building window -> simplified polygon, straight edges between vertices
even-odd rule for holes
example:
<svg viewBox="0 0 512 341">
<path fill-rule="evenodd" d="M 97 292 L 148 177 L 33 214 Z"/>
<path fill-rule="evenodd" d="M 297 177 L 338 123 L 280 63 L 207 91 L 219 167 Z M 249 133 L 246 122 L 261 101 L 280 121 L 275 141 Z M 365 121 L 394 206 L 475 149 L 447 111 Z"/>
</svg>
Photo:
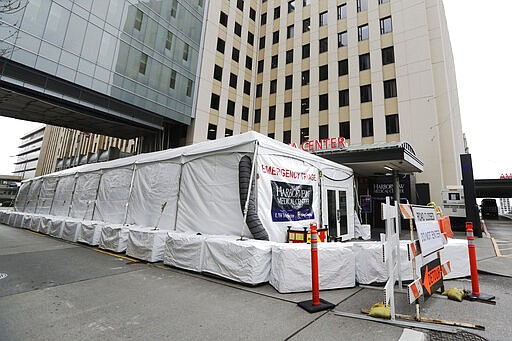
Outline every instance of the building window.
<svg viewBox="0 0 512 341">
<path fill-rule="evenodd" d="M 302 2 L 304 7 L 310 5 L 310 0 L 303 0 Z"/>
<path fill-rule="evenodd" d="M 302 144 L 304 142 L 309 140 L 309 128 L 301 128 L 300 132 L 301 134 L 301 138 L 300 143 Z"/>
<path fill-rule="evenodd" d="M 287 39 L 293 38 L 294 36 L 294 25 L 291 25 L 287 27 Z"/>
<path fill-rule="evenodd" d="M 388 17 L 380 19 L 380 32 L 381 34 L 385 34 L 391 32 L 392 32 L 392 21 L 391 17 Z"/>
<path fill-rule="evenodd" d="M 280 7 L 276 7 L 275 9 L 274 7 L 274 19 L 278 19 L 280 16 Z"/>
<path fill-rule="evenodd" d="M 177 0 L 172 0 L 171 10 L 170 13 L 171 17 L 176 18 L 177 12 L 178 3 Z"/>
<path fill-rule="evenodd" d="M 240 53 L 238 49 L 234 47 L 233 46 L 232 53 L 232 60 L 237 61 L 235 62 L 239 62 L 239 55 Z"/>
<path fill-rule="evenodd" d="M 256 109 L 254 113 L 254 121 L 255 125 L 256 123 L 260 123 L 261 121 L 261 109 Z"/>
<path fill-rule="evenodd" d="M 233 130 L 226 128 L 225 129 L 225 137 L 228 137 L 233 136 Z"/>
<path fill-rule="evenodd" d="M 250 44 L 252 47 L 254 44 L 254 34 L 252 32 L 248 32 L 247 40 L 248 44 Z"/>
<path fill-rule="evenodd" d="M 396 82 L 395 78 L 390 80 L 388 80 L 384 81 L 384 98 L 390 98 L 397 97 Z"/>
<path fill-rule="evenodd" d="M 245 80 L 244 81 L 244 93 L 248 95 L 250 95 L 251 91 L 251 83 L 249 81 Z"/>
<path fill-rule="evenodd" d="M 319 67 L 319 81 L 323 81 L 328 79 L 328 65 L 323 65 Z"/>
<path fill-rule="evenodd" d="M 310 44 L 307 44 L 302 46 L 302 59 L 305 59 L 310 57 Z"/>
<path fill-rule="evenodd" d="M 242 0 L 237 0 L 237 8 L 242 11 L 243 11 L 244 5 L 244 1 Z"/>
<path fill-rule="evenodd" d="M 253 59 L 251 57 L 247 56 L 246 57 L 246 61 L 245 66 L 247 69 L 252 70 Z"/>
<path fill-rule="evenodd" d="M 368 53 L 360 55 L 359 56 L 359 70 L 361 71 L 365 70 L 370 69 L 370 54 Z"/>
<path fill-rule="evenodd" d="M 234 28 L 234 32 L 237 36 L 241 37 L 241 33 L 242 29 L 241 25 L 239 23 L 235 22 Z"/>
<path fill-rule="evenodd" d="M 292 143 L 291 142 L 291 131 L 289 130 L 285 130 L 287 131 L 283 131 L 283 143 L 288 144 Z"/>
<path fill-rule="evenodd" d="M 327 16 L 328 12 L 326 11 L 319 14 L 319 26 L 324 26 L 328 24 Z"/>
<path fill-rule="evenodd" d="M 275 44 L 279 43 L 279 31 L 275 31 L 274 33 L 273 31 L 273 36 L 272 43 Z"/>
<path fill-rule="evenodd" d="M 207 139 L 210 140 L 214 140 L 216 139 L 217 127 L 217 126 L 213 124 L 209 124 L 208 126 Z"/>
<path fill-rule="evenodd" d="M 263 13 L 261 16 L 260 20 L 260 24 L 263 25 L 265 25 L 267 20 L 267 13 Z"/>
<path fill-rule="evenodd" d="M 368 1 L 366 0 L 357 0 L 357 12 L 359 12 L 366 11 L 368 7 Z"/>
<path fill-rule="evenodd" d="M 135 15 L 134 28 L 139 31 L 141 30 L 141 29 L 143 17 L 143 12 L 139 9 L 138 8 Z"/>
<path fill-rule="evenodd" d="M 225 41 L 220 38 L 218 38 L 217 41 L 217 48 L 216 48 L 218 52 L 224 53 L 225 49 Z"/>
<path fill-rule="evenodd" d="M 275 55 L 271 57 L 271 69 L 277 68 L 278 66 L 278 55 Z"/>
<path fill-rule="evenodd" d="M 348 46 L 348 38 L 347 31 L 342 32 L 338 33 L 338 47 Z"/>
<path fill-rule="evenodd" d="M 268 136 L 270 138 L 275 139 L 275 133 L 268 133 L 267 137 Z"/>
<path fill-rule="evenodd" d="M 211 97 L 211 101 L 210 108 L 217 110 L 219 109 L 220 97 L 220 96 L 214 93 L 212 93 Z"/>
<path fill-rule="evenodd" d="M 139 64 L 139 73 L 144 75 L 146 72 L 147 63 L 148 57 L 146 54 L 142 53 L 141 52 L 141 56 Z"/>
<path fill-rule="evenodd" d="M 288 13 L 291 13 L 295 11 L 295 1 L 293 0 L 292 1 L 288 1 Z"/>
<path fill-rule="evenodd" d="M 394 55 L 394 49 L 392 45 L 391 47 L 389 47 L 382 49 L 382 64 L 385 65 L 390 64 L 395 62 Z"/>
<path fill-rule="evenodd" d="M 284 117 L 291 117 L 292 115 L 292 102 L 286 102 L 284 105 Z"/>
<path fill-rule="evenodd" d="M 214 70 L 214 79 L 219 81 L 221 82 L 222 80 L 222 76 L 223 70 L 221 66 L 215 65 Z"/>
<path fill-rule="evenodd" d="M 261 97 L 262 95 L 262 84 L 257 84 L 256 89 L 256 97 Z"/>
<path fill-rule="evenodd" d="M 265 46 L 265 36 L 261 37 L 260 36 L 259 45 L 259 49 L 263 49 Z"/>
<path fill-rule="evenodd" d="M 360 87 L 360 99 L 361 103 L 370 102 L 372 101 L 372 96 L 371 85 L 365 85 Z"/>
<path fill-rule="evenodd" d="M 291 50 L 286 51 L 286 64 L 292 63 L 293 61 L 293 49 Z"/>
<path fill-rule="evenodd" d="M 303 33 L 311 31 L 310 30 L 310 18 L 308 18 L 303 20 Z"/>
<path fill-rule="evenodd" d="M 301 115 L 304 114 L 309 114 L 309 106 L 310 108 L 309 98 L 305 98 L 301 99 Z"/>
<path fill-rule="evenodd" d="M 389 3 L 390 0 L 379 0 L 378 3 L 380 4 Z"/>
<path fill-rule="evenodd" d="M 168 50 L 170 50 L 172 47 L 173 35 L 169 30 L 167 33 L 167 36 L 165 48 Z"/>
<path fill-rule="evenodd" d="M 337 7 L 337 19 L 339 20 L 343 19 L 347 17 L 347 13 L 346 4 L 342 4 Z"/>
<path fill-rule="evenodd" d="M 372 118 L 368 118 L 366 119 L 362 119 L 361 122 L 362 137 L 368 137 L 373 136 L 373 120 Z"/>
<path fill-rule="evenodd" d="M 258 60 L 257 73 L 262 73 L 264 69 L 264 60 L 260 60 L 259 62 Z"/>
<path fill-rule="evenodd" d="M 250 9 L 250 19 L 253 21 L 255 21 L 256 17 L 256 12 L 251 6 Z"/>
<path fill-rule="evenodd" d="M 176 83 L 177 73 L 176 71 L 171 69 L 170 78 L 169 87 L 173 89 L 175 89 Z M 222 69 L 221 72 L 222 74 Z"/>
<path fill-rule="evenodd" d="M 319 128 L 319 139 L 325 139 L 329 137 L 328 126 L 329 125 L 320 125 Z"/>
<path fill-rule="evenodd" d="M 269 121 L 274 120 L 275 120 L 276 110 L 276 106 L 274 105 L 272 106 L 270 106 L 269 109 L 268 119 Z"/>
<path fill-rule="evenodd" d="M 346 122 L 339 122 L 339 136 L 341 136 L 345 138 L 346 139 L 350 139 L 350 122 L 348 121 L 344 121 Z"/>
<path fill-rule="evenodd" d="M 310 81 L 310 71 L 308 70 L 304 70 L 306 71 L 302 71 L 301 80 L 301 86 L 308 85 Z"/>
<path fill-rule="evenodd" d="M 228 21 L 228 15 L 222 11 L 221 10 L 220 15 L 219 23 L 226 27 L 227 27 Z"/>
<path fill-rule="evenodd" d="M 319 44 L 319 53 L 323 53 L 328 51 L 328 38 L 322 38 L 324 39 L 320 39 Z"/>
<path fill-rule="evenodd" d="M 235 102 L 228 99 L 227 108 L 226 114 L 231 116 L 235 116 Z"/>
<path fill-rule="evenodd" d="M 270 83 L 270 94 L 276 93 L 277 89 L 277 80 L 271 80 Z"/>
<path fill-rule="evenodd" d="M 235 89 L 236 89 L 237 85 L 237 75 L 232 73 L 230 73 L 230 77 L 229 86 Z"/>
<path fill-rule="evenodd" d="M 369 36 L 368 24 L 364 24 L 366 25 L 359 26 L 358 29 L 358 41 L 368 40 Z"/>
<path fill-rule="evenodd" d="M 182 58 L 184 61 L 188 61 L 189 53 L 189 45 L 185 43 L 184 46 L 182 57 Z"/>
<path fill-rule="evenodd" d="M 319 95 L 319 111 L 326 110 L 328 110 L 328 94 L 321 94 L 323 95 Z"/>
<path fill-rule="evenodd" d="M 287 75 L 285 78 L 285 90 L 291 89 L 292 87 L 293 80 L 293 76 L 291 75 Z"/>
<path fill-rule="evenodd" d="M 249 108 L 245 106 L 242 106 L 242 117 L 241 117 L 243 121 L 248 121 L 249 113 Z"/>
<path fill-rule="evenodd" d="M 399 121 L 398 114 L 393 114 L 391 115 L 386 115 L 386 134 L 395 134 L 399 133 Z"/>
<path fill-rule="evenodd" d="M 193 81 L 189 79 L 187 79 L 186 95 L 187 97 L 191 97 L 192 93 Z"/>
<path fill-rule="evenodd" d="M 348 59 L 346 59 L 338 61 L 338 74 L 339 76 L 348 75 Z"/>
<path fill-rule="evenodd" d="M 349 106 L 349 91 L 350 90 L 347 89 L 339 91 L 339 107 L 342 107 Z"/>
</svg>

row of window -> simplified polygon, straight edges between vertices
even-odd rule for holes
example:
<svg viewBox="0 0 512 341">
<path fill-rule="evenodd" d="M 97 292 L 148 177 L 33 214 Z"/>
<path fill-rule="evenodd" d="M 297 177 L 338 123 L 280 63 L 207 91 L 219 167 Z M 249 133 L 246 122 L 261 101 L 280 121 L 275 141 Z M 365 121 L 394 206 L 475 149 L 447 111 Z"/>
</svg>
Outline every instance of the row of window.
<svg viewBox="0 0 512 341">
<path fill-rule="evenodd" d="M 212 109 L 219 110 L 220 104 L 220 96 L 214 93 L 212 93 L 210 106 Z M 226 114 L 230 115 L 231 116 L 235 116 L 235 107 L 236 105 L 234 101 L 228 100 L 227 105 Z M 249 108 L 245 106 L 242 106 L 242 109 L 241 118 L 244 122 L 249 120 Z"/>
</svg>

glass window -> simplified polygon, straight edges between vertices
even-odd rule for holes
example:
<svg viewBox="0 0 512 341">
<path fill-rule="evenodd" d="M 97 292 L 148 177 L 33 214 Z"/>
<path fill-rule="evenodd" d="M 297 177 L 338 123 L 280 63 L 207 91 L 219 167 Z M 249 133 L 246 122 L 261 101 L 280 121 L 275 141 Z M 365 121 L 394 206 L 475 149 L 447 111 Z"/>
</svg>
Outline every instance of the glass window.
<svg viewBox="0 0 512 341">
<path fill-rule="evenodd" d="M 212 93 L 211 98 L 210 108 L 217 110 L 219 109 L 220 97 L 220 96 L 214 93 Z"/>
<path fill-rule="evenodd" d="M 233 136 L 233 130 L 231 129 L 225 128 L 225 137 L 228 137 Z"/>
<path fill-rule="evenodd" d="M 237 85 L 237 75 L 232 73 L 230 73 L 230 77 L 229 86 L 236 89 Z"/>
<path fill-rule="evenodd" d="M 259 45 L 259 49 L 263 49 L 265 46 L 265 36 L 261 37 L 260 36 Z"/>
<path fill-rule="evenodd" d="M 319 81 L 323 81 L 328 79 L 328 65 L 323 65 L 319 67 Z"/>
<path fill-rule="evenodd" d="M 392 32 L 392 21 L 391 17 L 388 17 L 380 19 L 380 32 L 381 34 L 385 34 L 391 32 Z"/>
<path fill-rule="evenodd" d="M 237 36 L 241 37 L 242 28 L 240 24 L 236 22 L 235 23 L 234 28 L 234 32 Z"/>
<path fill-rule="evenodd" d="M 175 89 L 176 83 L 177 73 L 176 71 L 171 69 L 169 85 L 170 88 Z M 222 74 L 222 69 L 221 72 Z"/>
<path fill-rule="evenodd" d="M 291 131 L 289 130 L 285 130 L 287 131 L 283 131 L 283 143 L 288 144 L 292 143 L 291 142 Z"/>
<path fill-rule="evenodd" d="M 271 68 L 274 69 L 272 68 L 277 68 L 278 66 L 278 55 L 275 55 L 271 57 Z"/>
<path fill-rule="evenodd" d="M 280 16 L 280 7 L 276 7 L 275 9 L 274 7 L 274 19 L 278 19 Z"/>
<path fill-rule="evenodd" d="M 263 13 L 261 16 L 260 23 L 261 25 L 265 25 L 267 20 L 267 13 Z"/>
<path fill-rule="evenodd" d="M 309 106 L 310 108 L 309 98 L 304 98 L 302 99 L 301 100 L 301 114 L 309 114 Z"/>
<path fill-rule="evenodd" d="M 258 61 L 257 71 L 258 73 L 262 73 L 264 69 L 264 60 L 259 60 L 261 61 Z"/>
<path fill-rule="evenodd" d="M 307 44 L 302 46 L 302 59 L 305 59 L 310 57 L 310 44 Z"/>
<path fill-rule="evenodd" d="M 357 0 L 357 12 L 359 12 L 366 11 L 368 8 L 368 0 Z"/>
<path fill-rule="evenodd" d="M 187 97 L 191 97 L 192 93 L 193 85 L 193 81 L 189 79 L 187 79 L 186 95 Z"/>
<path fill-rule="evenodd" d="M 262 95 L 262 84 L 257 84 L 256 89 L 256 97 L 261 97 Z"/>
<path fill-rule="evenodd" d="M 288 64 L 293 62 L 293 50 L 290 50 L 286 51 L 286 64 Z"/>
<path fill-rule="evenodd" d="M 295 1 L 293 0 L 289 1 L 288 2 L 288 13 L 291 13 L 295 11 Z"/>
<path fill-rule="evenodd" d="M 173 35 L 170 31 L 167 31 L 167 35 L 165 48 L 168 50 L 171 50 L 172 47 Z"/>
<path fill-rule="evenodd" d="M 232 60 L 233 60 L 237 62 L 239 62 L 239 57 L 240 53 L 238 49 L 234 47 L 233 46 L 232 53 Z"/>
<path fill-rule="evenodd" d="M 343 19 L 347 17 L 347 13 L 346 4 L 342 4 L 337 7 L 337 19 L 339 20 Z"/>
<path fill-rule="evenodd" d="M 245 80 L 244 81 L 244 93 L 248 95 L 250 95 L 251 91 L 251 83 L 249 81 Z"/>
<path fill-rule="evenodd" d="M 248 32 L 247 41 L 251 46 L 254 45 L 254 34 L 252 32 Z"/>
<path fill-rule="evenodd" d="M 256 17 L 256 12 L 251 6 L 250 9 L 250 19 L 253 21 L 255 21 Z"/>
<path fill-rule="evenodd" d="M 302 1 L 303 5 L 303 6 L 307 6 L 310 5 L 310 0 L 304 0 Z"/>
<path fill-rule="evenodd" d="M 302 86 L 307 85 L 309 84 L 310 80 L 310 71 L 308 70 L 304 70 L 306 71 L 302 71 L 301 84 Z"/>
<path fill-rule="evenodd" d="M 291 117 L 292 115 L 292 102 L 286 102 L 284 105 L 284 117 Z"/>
<path fill-rule="evenodd" d="M 328 24 L 327 17 L 328 12 L 326 11 L 319 14 L 319 26 L 324 26 Z"/>
<path fill-rule="evenodd" d="M 319 42 L 319 53 L 323 53 L 328 51 L 328 38 L 321 38 Z"/>
<path fill-rule="evenodd" d="M 227 27 L 228 23 L 228 15 L 222 11 L 221 10 L 220 15 L 219 23 L 226 27 Z"/>
<path fill-rule="evenodd" d="M 184 61 L 188 61 L 189 55 L 189 45 L 186 43 L 184 43 L 184 47 L 182 57 Z"/>
<path fill-rule="evenodd" d="M 256 109 L 254 113 L 254 121 L 255 125 L 256 123 L 260 123 L 261 121 L 261 109 Z"/>
<path fill-rule="evenodd" d="M 209 124 L 208 126 L 207 139 L 210 140 L 214 140 L 216 139 L 217 127 L 217 126 L 213 124 Z"/>
<path fill-rule="evenodd" d="M 139 9 L 136 10 L 136 11 L 134 23 L 134 28 L 139 31 L 141 30 L 142 23 L 143 17 L 143 12 Z"/>
<path fill-rule="evenodd" d="M 287 27 L 287 39 L 293 38 L 294 36 L 294 25 L 291 25 Z"/>
<path fill-rule="evenodd" d="M 214 79 L 220 81 L 222 81 L 222 74 L 223 70 L 221 66 L 215 65 L 214 70 Z"/>
<path fill-rule="evenodd" d="M 301 128 L 300 132 L 301 136 L 301 141 L 300 139 L 301 144 L 306 141 L 309 140 L 309 128 Z"/>
<path fill-rule="evenodd" d="M 328 94 L 322 94 L 320 95 L 319 96 L 319 109 L 320 111 L 324 110 L 328 110 Z"/>
<path fill-rule="evenodd" d="M 276 92 L 277 90 L 277 80 L 271 80 L 270 85 L 270 94 L 272 94 Z"/>
<path fill-rule="evenodd" d="M 273 36 L 272 43 L 275 44 L 279 43 L 279 31 L 275 31 L 274 33 L 273 31 Z"/>
<path fill-rule="evenodd" d="M 147 65 L 148 57 L 146 54 L 142 53 L 141 54 L 139 65 L 139 73 L 144 74 L 146 73 L 146 69 Z"/>
<path fill-rule="evenodd" d="M 339 91 L 339 107 L 342 107 L 349 106 L 349 91 L 350 90 L 347 89 Z"/>
<path fill-rule="evenodd" d="M 394 49 L 392 45 L 391 47 L 389 47 L 382 49 L 382 64 L 385 65 L 390 64 L 395 62 L 394 55 Z"/>
<path fill-rule="evenodd" d="M 177 0 L 172 0 L 171 12 L 170 13 L 171 17 L 176 18 L 177 11 L 178 5 L 178 4 Z"/>
<path fill-rule="evenodd" d="M 224 53 L 225 49 L 225 41 L 220 38 L 218 38 L 217 41 L 217 51 L 223 53 Z"/>
<path fill-rule="evenodd" d="M 358 29 L 358 41 L 368 40 L 369 36 L 368 24 L 364 24 L 366 25 L 359 26 Z"/>
<path fill-rule="evenodd" d="M 246 57 L 246 61 L 245 65 L 247 69 L 252 70 L 253 59 L 251 57 L 247 56 Z"/>
<path fill-rule="evenodd" d="M 276 106 L 274 105 L 272 106 L 270 106 L 269 109 L 268 119 L 269 121 L 274 120 L 275 120 L 276 110 Z"/>
<path fill-rule="evenodd" d="M 368 53 L 360 55 L 359 56 L 359 70 L 361 71 L 365 70 L 370 69 L 370 54 Z"/>
<path fill-rule="evenodd" d="M 327 139 L 329 136 L 328 129 L 328 125 L 320 125 L 319 128 L 319 139 Z"/>
<path fill-rule="evenodd" d="M 398 114 L 393 114 L 391 115 L 386 115 L 386 134 L 394 134 L 399 133 L 399 121 Z"/>
<path fill-rule="evenodd" d="M 348 121 L 344 121 L 346 122 L 339 122 L 339 136 L 343 137 L 346 139 L 350 139 L 350 122 Z"/>
<path fill-rule="evenodd" d="M 384 98 L 388 98 L 397 97 L 396 82 L 395 78 L 390 80 L 388 80 L 384 81 Z"/>
<path fill-rule="evenodd" d="M 310 23 L 310 18 L 308 18 L 303 20 L 303 33 L 308 32 L 309 32 L 311 28 L 309 27 L 311 26 Z"/>
<path fill-rule="evenodd" d="M 226 112 L 226 114 L 231 116 L 235 116 L 235 102 L 230 100 L 228 100 Z"/>
<path fill-rule="evenodd" d="M 244 5 L 244 1 L 242 0 L 237 0 L 237 8 L 242 11 L 243 11 Z"/>
<path fill-rule="evenodd" d="M 242 106 L 242 120 L 247 121 L 248 121 L 249 113 L 249 108 L 245 106 Z"/>
<path fill-rule="evenodd" d="M 348 46 L 348 38 L 347 31 L 342 32 L 338 33 L 338 47 Z"/>
<path fill-rule="evenodd" d="M 292 88 L 293 80 L 293 76 L 291 75 L 287 75 L 285 78 L 285 90 L 291 89 Z"/>
<path fill-rule="evenodd" d="M 364 85 L 360 87 L 360 99 L 361 103 L 369 102 L 372 101 L 372 96 L 371 85 Z"/>
<path fill-rule="evenodd" d="M 275 139 L 275 133 L 268 133 L 267 137 L 268 136 L 270 138 Z"/>
<path fill-rule="evenodd" d="M 389 3 L 390 0 L 379 0 L 378 3 L 380 4 Z"/>
<path fill-rule="evenodd" d="M 362 137 L 368 137 L 373 136 L 373 120 L 372 118 L 368 118 L 366 119 L 362 119 L 361 121 Z"/>
<path fill-rule="evenodd" d="M 70 16 L 70 12 L 66 10 L 57 3 L 53 3 L 51 7 L 44 34 L 43 38 L 48 41 L 60 47 L 63 43 L 66 31 L 65 29 L 67 25 Z M 12 15 L 14 14 L 9 12 L 7 13 L 3 12 L 6 14 Z"/>
<path fill-rule="evenodd" d="M 348 59 L 346 59 L 338 61 L 338 74 L 339 76 L 348 75 Z"/>
</svg>

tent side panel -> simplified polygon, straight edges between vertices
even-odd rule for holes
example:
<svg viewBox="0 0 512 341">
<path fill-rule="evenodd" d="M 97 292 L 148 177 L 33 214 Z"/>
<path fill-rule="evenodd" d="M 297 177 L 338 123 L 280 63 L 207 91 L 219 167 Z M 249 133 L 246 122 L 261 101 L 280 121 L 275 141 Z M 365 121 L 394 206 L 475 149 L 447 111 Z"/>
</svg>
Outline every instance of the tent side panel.
<svg viewBox="0 0 512 341">
<path fill-rule="evenodd" d="M 69 212 L 72 198 L 75 181 L 75 177 L 76 176 L 72 175 L 61 177 L 56 188 L 54 200 L 51 212 L 52 215 L 59 216 L 67 217 Z"/>
<path fill-rule="evenodd" d="M 30 187 L 27 199 L 25 211 L 27 213 L 35 213 L 36 208 L 38 203 L 39 192 L 40 192 L 42 186 L 43 180 L 41 177 L 40 179 L 34 180 L 33 179 L 32 184 Z"/>
<path fill-rule="evenodd" d="M 75 191 L 73 196 L 70 217 L 85 220 L 91 220 L 93 215 L 94 205 L 97 195 L 98 188 L 101 176 L 101 174 L 96 172 L 88 173 L 79 174 L 76 180 L 76 184 Z"/>
<path fill-rule="evenodd" d="M 55 192 L 59 179 L 54 177 L 44 177 L 43 181 L 39 196 L 38 203 L 36 211 L 37 214 L 48 215 L 50 211 L 53 201 Z"/>
<path fill-rule="evenodd" d="M 20 212 L 24 211 L 28 197 L 32 181 L 28 182 L 26 182 L 22 183 L 18 191 L 18 193 L 16 197 L 14 207 L 15 211 L 20 211 Z"/>
<path fill-rule="evenodd" d="M 123 224 L 126 210 L 126 205 L 128 201 L 133 171 L 131 167 L 129 168 L 120 168 L 105 170 L 101 178 L 100 185 L 99 185 L 97 202 L 94 211 L 94 219 L 116 224 Z"/>
</svg>

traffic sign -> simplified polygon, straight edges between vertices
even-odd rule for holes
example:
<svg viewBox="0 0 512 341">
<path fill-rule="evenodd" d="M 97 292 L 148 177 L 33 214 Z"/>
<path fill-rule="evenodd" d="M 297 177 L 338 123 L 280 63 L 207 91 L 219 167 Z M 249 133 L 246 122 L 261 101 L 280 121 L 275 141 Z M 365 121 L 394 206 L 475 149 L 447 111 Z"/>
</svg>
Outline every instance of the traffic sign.
<svg viewBox="0 0 512 341">
<path fill-rule="evenodd" d="M 440 260 L 439 258 L 435 258 L 435 259 L 421 267 L 421 276 L 424 296 L 426 301 L 432 294 L 442 286 L 443 282 L 442 270 Z"/>
</svg>

